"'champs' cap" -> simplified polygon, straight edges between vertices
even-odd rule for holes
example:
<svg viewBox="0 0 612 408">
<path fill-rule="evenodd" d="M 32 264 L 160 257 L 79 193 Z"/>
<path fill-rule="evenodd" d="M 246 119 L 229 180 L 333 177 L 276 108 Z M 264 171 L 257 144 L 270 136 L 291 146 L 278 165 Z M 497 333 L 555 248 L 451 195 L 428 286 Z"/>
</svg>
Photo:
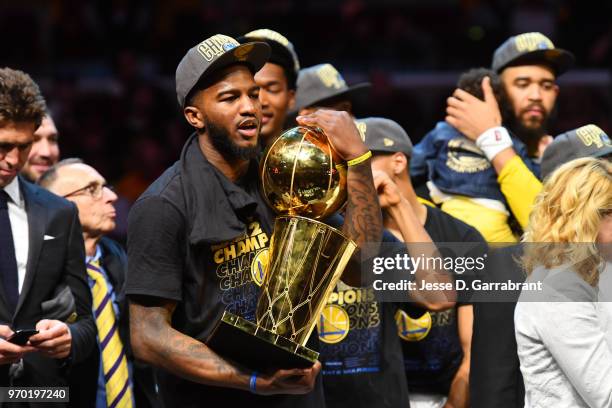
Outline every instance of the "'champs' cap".
<svg viewBox="0 0 612 408">
<path fill-rule="evenodd" d="M 283 35 L 275 31 L 268 29 L 259 29 L 250 32 L 236 39 L 242 44 L 254 41 L 261 41 L 267 43 L 271 48 L 271 53 L 268 62 L 279 65 L 284 68 L 288 76 L 287 80 L 290 89 L 296 89 L 297 76 L 300 69 L 299 59 L 292 43 Z"/>
<path fill-rule="evenodd" d="M 303 108 L 315 105 L 330 99 L 338 97 L 344 97 L 349 100 L 353 100 L 358 97 L 368 92 L 371 85 L 370 83 L 363 83 L 354 85 L 349 87 L 339 72 L 331 64 L 325 63 L 302 69 L 299 72 L 297 83 L 296 101 L 295 108 L 298 111 Z"/>
<path fill-rule="evenodd" d="M 590 124 L 561 134 L 559 134 L 545 150 L 541 162 L 541 175 L 543 179 L 545 178 L 557 168 L 565 163 L 578 158 L 587 157 L 600 157 L 612 155 L 612 143 L 608 135 L 601 129 L 597 126 Z"/>
<path fill-rule="evenodd" d="M 240 44 L 233 38 L 222 34 L 218 34 L 206 39 L 190 49 L 187 52 L 178 65 L 176 71 L 176 92 L 179 105 L 183 107 L 190 92 L 198 82 L 202 78 L 214 71 L 236 63 L 246 63 L 253 73 L 259 70 L 266 62 L 270 54 L 270 48 L 266 43 L 254 42 Z"/>
<path fill-rule="evenodd" d="M 551 40 L 539 32 L 530 32 L 511 37 L 496 49 L 493 56 L 492 69 L 498 73 L 507 67 L 511 66 L 540 64 L 549 65 L 555 72 L 557 76 L 567 71 L 573 64 L 575 59 L 573 54 L 565 50 L 555 47 Z"/>
<path fill-rule="evenodd" d="M 409 157 L 412 155 L 413 145 L 411 140 L 403 128 L 396 122 L 389 119 L 378 117 L 370 117 L 368 118 L 360 119 L 355 122 L 365 144 L 374 153 L 391 153 L 400 152 Z"/>
</svg>

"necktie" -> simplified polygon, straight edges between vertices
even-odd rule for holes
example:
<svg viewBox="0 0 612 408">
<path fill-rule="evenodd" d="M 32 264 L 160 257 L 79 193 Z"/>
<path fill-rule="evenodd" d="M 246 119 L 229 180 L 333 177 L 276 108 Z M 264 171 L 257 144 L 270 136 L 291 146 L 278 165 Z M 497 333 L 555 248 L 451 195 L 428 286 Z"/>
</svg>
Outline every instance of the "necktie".
<svg viewBox="0 0 612 408">
<path fill-rule="evenodd" d="M 113 308 L 111 296 L 107 282 L 101 271 L 98 260 L 87 263 L 87 271 L 89 276 L 94 282 L 92 289 L 94 314 L 98 331 L 98 335 L 102 359 L 102 363 L 106 388 L 106 394 L 107 406 L 111 408 L 120 407 L 132 407 L 132 392 L 129 377 L 127 360 L 124 347 L 119 336 L 117 320 Z"/>
<path fill-rule="evenodd" d="M 4 290 L 5 299 L 10 312 L 14 313 L 19 298 L 18 285 L 18 272 L 13 239 L 12 230 L 9 217 L 8 208 L 8 204 L 9 196 L 4 190 L 0 190 L 0 274 Z"/>
</svg>

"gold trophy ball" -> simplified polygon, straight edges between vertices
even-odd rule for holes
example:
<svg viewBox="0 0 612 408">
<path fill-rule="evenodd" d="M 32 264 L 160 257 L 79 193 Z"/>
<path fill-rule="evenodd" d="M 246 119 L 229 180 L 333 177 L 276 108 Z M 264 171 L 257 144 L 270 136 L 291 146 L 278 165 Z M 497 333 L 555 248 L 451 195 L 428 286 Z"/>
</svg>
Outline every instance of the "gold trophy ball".
<svg viewBox="0 0 612 408">
<path fill-rule="evenodd" d="M 286 131 L 273 142 L 266 150 L 260 165 L 260 174 L 263 196 L 270 207 L 279 215 L 298 215 L 314 219 L 323 219 L 337 211 L 345 204 L 347 195 L 346 188 L 347 167 L 334 150 L 323 132 L 310 127 L 299 126 Z"/>
</svg>

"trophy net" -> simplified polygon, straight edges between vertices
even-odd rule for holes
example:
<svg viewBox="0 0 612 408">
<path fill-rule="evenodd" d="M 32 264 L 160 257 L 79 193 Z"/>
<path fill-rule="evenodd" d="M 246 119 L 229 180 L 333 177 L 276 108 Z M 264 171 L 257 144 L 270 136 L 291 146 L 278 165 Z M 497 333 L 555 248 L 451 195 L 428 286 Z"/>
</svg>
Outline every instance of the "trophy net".
<svg viewBox="0 0 612 408">
<path fill-rule="evenodd" d="M 256 310 L 257 326 L 284 337 L 295 343 L 305 346 L 328 297 L 335 286 L 356 247 L 354 243 L 333 227 L 311 219 L 297 216 L 283 216 L 276 219 L 270 250 L 270 263 L 268 267 Z"/>
</svg>

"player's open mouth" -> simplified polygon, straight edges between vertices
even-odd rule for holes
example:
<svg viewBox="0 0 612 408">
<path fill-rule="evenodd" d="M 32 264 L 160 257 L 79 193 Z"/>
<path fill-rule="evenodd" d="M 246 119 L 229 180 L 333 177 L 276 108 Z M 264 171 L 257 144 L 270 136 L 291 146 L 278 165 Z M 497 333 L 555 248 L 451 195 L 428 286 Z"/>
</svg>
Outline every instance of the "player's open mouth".
<svg viewBox="0 0 612 408">
<path fill-rule="evenodd" d="M 238 132 L 243 136 L 249 138 L 254 137 L 257 135 L 258 129 L 258 123 L 256 120 L 252 119 L 248 119 L 240 123 L 238 127 Z"/>
</svg>

